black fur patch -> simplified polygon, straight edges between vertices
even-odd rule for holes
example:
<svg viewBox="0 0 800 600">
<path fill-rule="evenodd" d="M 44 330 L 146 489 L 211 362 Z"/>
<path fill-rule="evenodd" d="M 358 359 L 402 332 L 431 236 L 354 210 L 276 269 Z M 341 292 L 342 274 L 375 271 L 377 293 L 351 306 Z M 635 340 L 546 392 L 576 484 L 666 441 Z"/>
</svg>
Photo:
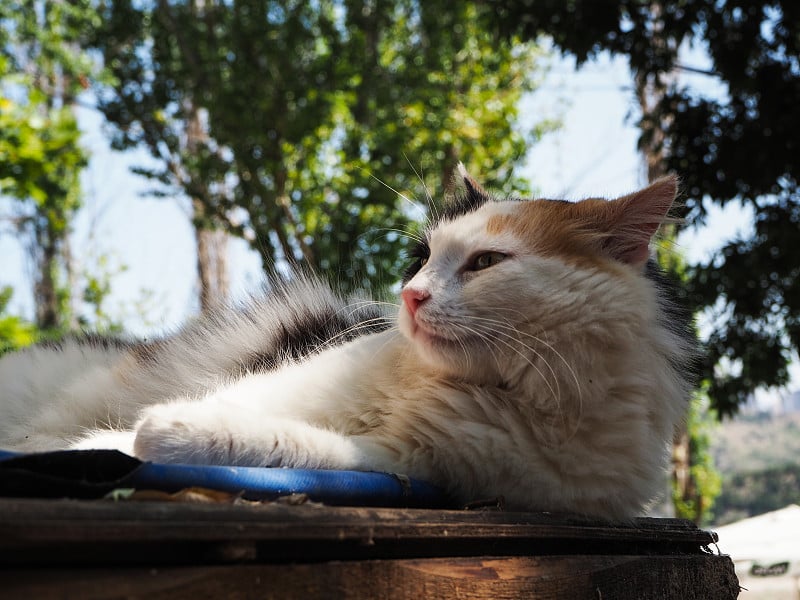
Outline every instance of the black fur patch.
<svg viewBox="0 0 800 600">
<path fill-rule="evenodd" d="M 477 210 L 492 199 L 486 192 L 475 186 L 469 178 L 463 178 L 464 190 L 442 206 L 436 215 L 430 228 L 435 228 L 441 222 L 454 220 Z M 404 286 L 422 267 L 424 261 L 430 257 L 430 250 L 427 240 L 416 244 L 409 253 L 409 263 L 403 274 L 402 281 Z M 429 234 L 430 229 L 425 233 L 426 239 Z"/>
<path fill-rule="evenodd" d="M 152 341 L 143 341 L 134 345 L 130 348 L 131 354 L 135 359 L 137 363 L 143 364 L 152 363 L 156 363 L 162 350 L 167 347 L 168 342 L 163 340 L 156 340 Z"/>
<path fill-rule="evenodd" d="M 63 350 L 65 342 L 72 342 L 79 345 L 106 350 L 111 349 L 124 351 L 135 347 L 137 344 L 127 340 L 115 337 L 93 333 L 88 333 L 84 334 L 68 334 L 62 338 L 51 340 L 44 340 L 35 344 L 40 347 L 58 350 Z"/>
<path fill-rule="evenodd" d="M 409 253 L 409 264 L 403 273 L 402 284 L 404 285 L 410 281 L 423 266 L 423 262 L 430 257 L 430 249 L 427 240 L 423 242 L 419 242 L 413 247 Z"/>
<path fill-rule="evenodd" d="M 490 196 L 481 190 L 472 186 L 465 178 L 465 191 L 457 195 L 450 201 L 445 203 L 440 210 L 436 221 L 452 220 L 475 211 L 488 202 L 492 200 Z"/>
<path fill-rule="evenodd" d="M 698 348 L 697 336 L 692 312 L 687 305 L 686 297 L 683 287 L 676 281 L 668 276 L 652 259 L 646 263 L 645 277 L 655 285 L 659 293 L 658 299 L 661 310 L 660 323 L 663 327 L 678 337 L 686 341 L 688 346 Z M 695 379 L 699 376 L 699 357 L 697 353 L 689 352 L 683 359 L 680 364 L 672 365 L 678 370 L 686 373 L 687 377 Z"/>
<path fill-rule="evenodd" d="M 295 298 L 283 288 L 261 301 L 271 304 L 285 316 L 282 322 L 276 325 L 273 342 L 262 350 L 247 357 L 242 366 L 246 372 L 260 372 L 273 370 L 286 360 L 299 360 L 324 348 L 340 345 L 361 336 L 389 329 L 389 322 L 375 306 L 368 303 L 354 306 L 342 301 L 340 305 L 312 306 L 304 302 L 304 298 Z M 258 310 L 261 302 L 246 310 Z"/>
</svg>

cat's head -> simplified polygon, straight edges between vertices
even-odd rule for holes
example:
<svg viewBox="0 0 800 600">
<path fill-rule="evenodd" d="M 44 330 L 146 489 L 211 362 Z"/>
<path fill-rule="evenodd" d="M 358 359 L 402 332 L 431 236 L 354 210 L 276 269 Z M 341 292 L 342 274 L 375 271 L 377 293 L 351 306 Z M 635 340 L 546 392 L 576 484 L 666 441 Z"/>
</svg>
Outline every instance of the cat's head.
<svg viewBox="0 0 800 600">
<path fill-rule="evenodd" d="M 651 239 L 665 219 L 677 193 L 677 178 L 665 177 L 642 190 L 614 200 L 590 199 L 577 202 L 554 200 L 497 200 L 485 191 L 460 167 L 463 191 L 444 207 L 411 254 L 412 262 L 404 277 L 399 326 L 421 357 L 445 374 L 476 382 L 500 383 L 528 365 L 535 367 L 537 352 L 553 344 L 571 328 L 592 328 L 620 318 L 645 319 L 651 307 L 642 306 L 630 316 L 629 304 L 651 303 L 650 287 L 643 278 Z"/>
</svg>

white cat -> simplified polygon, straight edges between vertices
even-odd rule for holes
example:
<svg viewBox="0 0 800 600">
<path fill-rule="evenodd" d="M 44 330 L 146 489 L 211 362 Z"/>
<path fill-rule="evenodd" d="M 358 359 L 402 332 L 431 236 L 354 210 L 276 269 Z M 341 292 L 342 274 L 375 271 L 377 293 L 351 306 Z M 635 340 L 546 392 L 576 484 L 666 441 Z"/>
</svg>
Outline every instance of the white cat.
<svg viewBox="0 0 800 600">
<path fill-rule="evenodd" d="M 35 347 L 0 359 L 0 448 L 32 451 L 68 447 L 117 447 L 144 459 L 162 462 L 398 471 L 443 487 L 460 503 L 504 495 L 508 508 L 570 512 L 618 520 L 638 515 L 661 489 L 674 428 L 683 417 L 692 386 L 691 369 L 695 348 L 687 317 L 667 296 L 670 290 L 649 257 L 649 241 L 668 214 L 676 193 L 676 178 L 665 178 L 634 194 L 610 201 L 494 200 L 462 170 L 464 193 L 446 206 L 415 249 L 396 313 L 382 314 L 367 300 L 343 300 L 309 276 L 275 286 L 267 297 L 240 309 L 229 309 L 194 322 L 174 336 L 143 344 L 74 339 L 57 345 Z"/>
</svg>

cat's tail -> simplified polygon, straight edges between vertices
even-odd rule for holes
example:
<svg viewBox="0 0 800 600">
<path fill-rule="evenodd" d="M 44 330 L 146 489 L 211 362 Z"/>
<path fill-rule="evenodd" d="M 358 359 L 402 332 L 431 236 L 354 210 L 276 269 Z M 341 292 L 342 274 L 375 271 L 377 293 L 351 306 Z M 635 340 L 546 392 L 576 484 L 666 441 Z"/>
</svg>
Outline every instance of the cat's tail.
<svg viewBox="0 0 800 600">
<path fill-rule="evenodd" d="M 318 351 L 391 326 L 393 317 L 377 303 L 357 298 L 343 299 L 316 277 L 299 273 L 285 280 L 275 279 L 264 297 L 254 299 L 242 307 L 224 307 L 193 320 L 176 334 L 150 342 L 130 343 L 95 336 L 72 338 L 59 343 L 36 346 L 0 358 L 0 449 L 33 451 L 65 448 L 96 432 L 131 429 L 144 406 L 172 399 L 201 397 L 225 382 L 248 373 L 274 370 L 289 362 L 303 360 Z"/>
<path fill-rule="evenodd" d="M 88 430 L 100 426 L 115 428 L 129 426 L 126 422 L 132 418 L 114 404 L 114 390 L 119 387 L 118 366 L 127 359 L 131 345 L 124 342 L 102 338 L 77 338 L 30 347 L 19 352 L 7 354 L 0 358 L 0 449 L 22 451 L 42 451 L 66 448 Z"/>
</svg>

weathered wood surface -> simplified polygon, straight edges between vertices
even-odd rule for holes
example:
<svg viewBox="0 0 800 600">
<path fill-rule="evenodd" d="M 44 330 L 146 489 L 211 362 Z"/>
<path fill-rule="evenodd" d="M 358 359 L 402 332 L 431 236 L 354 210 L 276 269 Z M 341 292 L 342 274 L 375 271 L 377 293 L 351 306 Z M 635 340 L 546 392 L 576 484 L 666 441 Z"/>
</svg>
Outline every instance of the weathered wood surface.
<svg viewBox="0 0 800 600">
<path fill-rule="evenodd" d="M 333 599 L 374 600 L 384 598 L 415 600 L 446 598 L 500 600 L 538 599 L 595 600 L 613 599 L 704 600 L 736 598 L 739 585 L 722 563 L 723 557 L 639 557 L 552 556 L 548 557 L 452 558 L 341 562 L 306 564 L 111 569 L 103 568 L 82 570 L 68 569 L 26 570 L 0 573 L 0 583 L 7 598 L 106 600 L 121 598 L 154 600 L 165 598 L 181 600 L 253 598 L 282 600 Z"/>
<path fill-rule="evenodd" d="M 256 598 L 492 598 L 642 598 L 719 599 L 736 598 L 739 588 L 730 559 L 710 552 L 716 536 L 678 519 L 640 519 L 626 526 L 583 521 L 544 514 L 323 507 L 318 505 L 247 505 L 0 499 L 0 598 Z"/>
</svg>

